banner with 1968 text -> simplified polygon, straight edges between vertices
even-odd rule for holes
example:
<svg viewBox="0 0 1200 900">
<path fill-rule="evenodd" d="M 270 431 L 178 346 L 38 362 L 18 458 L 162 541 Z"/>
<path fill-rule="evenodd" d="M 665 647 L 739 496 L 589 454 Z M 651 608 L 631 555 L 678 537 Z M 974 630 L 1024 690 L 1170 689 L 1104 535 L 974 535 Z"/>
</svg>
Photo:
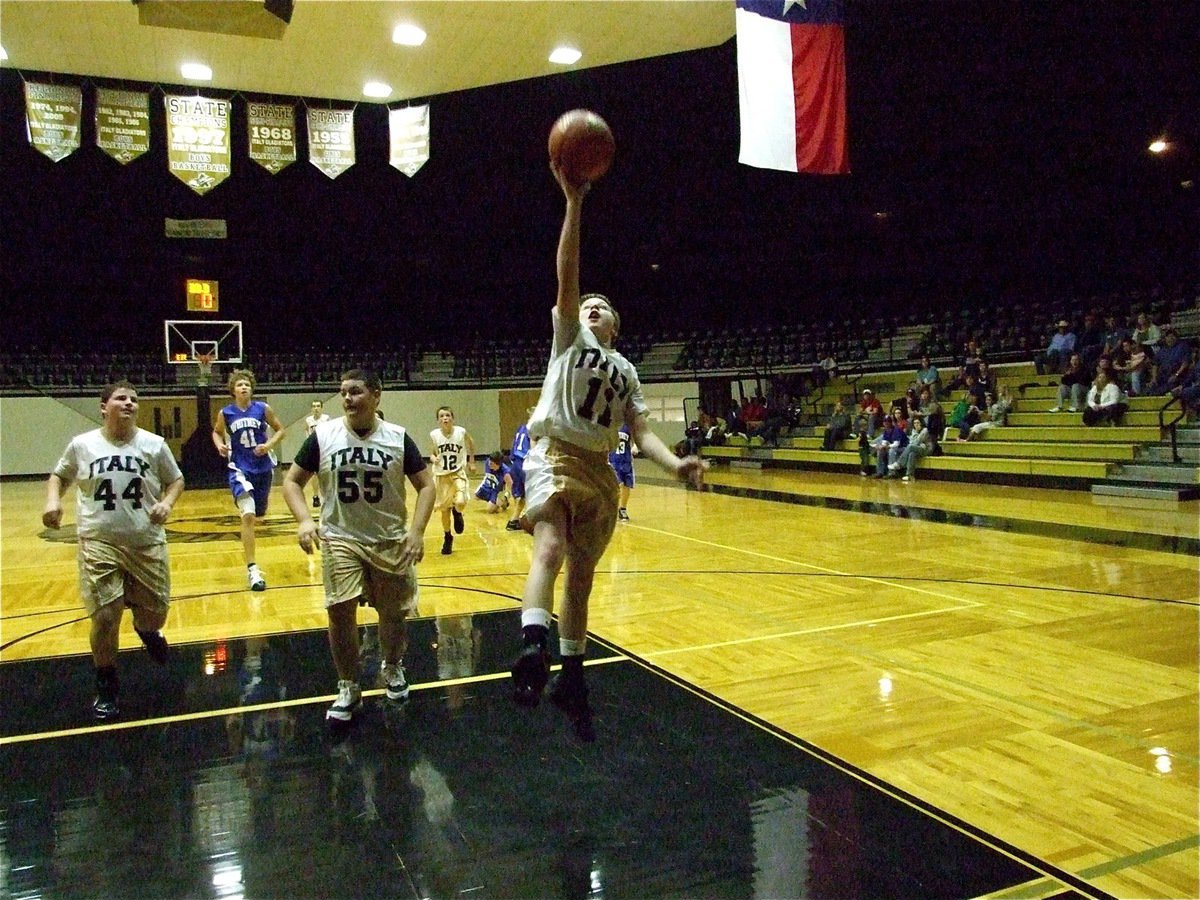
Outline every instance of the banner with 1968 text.
<svg viewBox="0 0 1200 900">
<path fill-rule="evenodd" d="M 295 107 L 291 104 L 273 104 L 249 102 L 247 106 L 249 153 L 250 158 L 272 174 L 276 174 L 297 159 L 297 147 L 295 133 Z"/>
<path fill-rule="evenodd" d="M 225 180 L 231 173 L 231 159 L 229 135 L 230 101 L 193 96 L 189 97 L 165 95 L 169 171 L 201 196 Z"/>
</svg>

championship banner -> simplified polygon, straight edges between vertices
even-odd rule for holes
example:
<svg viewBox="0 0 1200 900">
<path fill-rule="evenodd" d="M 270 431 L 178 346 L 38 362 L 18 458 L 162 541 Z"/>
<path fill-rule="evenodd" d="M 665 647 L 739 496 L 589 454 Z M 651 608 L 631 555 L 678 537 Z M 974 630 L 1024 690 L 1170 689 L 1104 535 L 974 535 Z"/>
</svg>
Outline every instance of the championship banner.
<svg viewBox="0 0 1200 900">
<path fill-rule="evenodd" d="M 355 163 L 355 149 L 353 119 L 353 110 L 314 109 L 310 107 L 307 111 L 307 119 L 310 162 L 331 179 L 335 178 Z"/>
<path fill-rule="evenodd" d="M 135 92 L 97 88 L 95 113 L 97 146 L 114 159 L 122 164 L 126 164 L 148 151 L 150 139 L 149 106 L 149 94 L 144 92 Z"/>
<path fill-rule="evenodd" d="M 169 171 L 201 196 L 225 180 L 231 173 L 231 158 L 229 136 L 230 101 L 193 96 L 188 97 L 165 95 Z"/>
<path fill-rule="evenodd" d="M 390 152 L 390 165 L 411 178 L 430 157 L 429 104 L 389 110 Z"/>
<path fill-rule="evenodd" d="M 25 82 L 27 118 L 27 134 L 31 146 L 55 162 L 60 161 L 80 147 L 80 129 L 82 114 L 82 92 L 78 86 L 66 85 L 50 85 Z"/>
<path fill-rule="evenodd" d="M 251 102 L 247 104 L 249 152 L 249 157 L 273 175 L 297 160 L 297 150 L 295 134 L 295 107 L 290 104 L 270 104 Z"/>
</svg>

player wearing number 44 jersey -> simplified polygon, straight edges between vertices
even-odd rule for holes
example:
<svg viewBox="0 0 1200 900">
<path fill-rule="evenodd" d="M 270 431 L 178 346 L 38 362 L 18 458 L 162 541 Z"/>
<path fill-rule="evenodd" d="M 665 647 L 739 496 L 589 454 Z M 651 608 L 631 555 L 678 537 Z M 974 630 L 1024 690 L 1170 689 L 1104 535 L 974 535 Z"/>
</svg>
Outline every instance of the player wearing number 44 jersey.
<svg viewBox="0 0 1200 900">
<path fill-rule="evenodd" d="M 212 439 L 219 453 L 228 460 L 228 478 L 231 491 L 241 517 L 241 536 L 250 590 L 261 591 L 268 587 L 255 559 L 256 549 L 255 522 L 266 515 L 276 460 L 273 451 L 284 437 L 284 427 L 269 405 L 252 397 L 257 382 L 251 370 L 239 369 L 230 373 L 227 386 L 235 402 L 224 407 L 214 423 Z"/>
<path fill-rule="evenodd" d="M 104 720 L 118 715 L 118 679 L 116 667 L 121 619 L 126 605 L 133 610 L 135 629 L 154 660 L 162 665 L 167 659 L 167 644 L 160 631 L 169 609 L 170 581 L 164 524 L 184 488 L 183 476 L 164 438 L 137 428 L 138 395 L 135 387 L 126 381 L 106 386 L 101 394 L 102 427 L 77 436 L 69 444 L 49 478 L 42 520 L 47 528 L 58 529 L 62 521 L 62 496 L 72 483 L 78 483 L 77 522 L 80 587 L 84 606 L 91 620 L 90 642 L 97 675 L 93 715 Z"/>
<path fill-rule="evenodd" d="M 557 255 L 558 295 L 552 314 L 554 340 L 540 398 L 527 425 L 533 444 L 524 464 L 526 507 L 522 521 L 533 533 L 533 558 L 523 595 L 522 619 L 523 647 L 513 667 L 514 698 L 520 705 L 536 705 L 548 680 L 550 656 L 546 648 L 556 578 L 565 562 L 565 579 L 559 625 L 562 670 L 550 692 L 551 701 L 570 716 L 578 736 L 586 741 L 594 738 L 582 665 L 586 646 L 588 603 L 596 566 L 614 531 L 618 510 L 618 483 L 607 457 L 617 446 L 617 430 L 625 423 L 643 455 L 677 477 L 700 485 L 705 465 L 697 457 L 677 458 L 650 429 L 636 369 L 612 347 L 619 331 L 619 317 L 603 295 L 579 296 L 580 223 L 583 199 L 590 185 L 572 183 L 552 162 L 552 168 L 567 201 Z"/>
<path fill-rule="evenodd" d="M 326 715 L 333 722 L 349 722 L 361 703 L 357 605 L 367 603 L 377 608 L 383 663 L 380 674 L 388 699 L 401 702 L 409 697 L 402 659 L 407 644 L 406 617 L 418 605 L 415 566 L 424 556 L 423 534 L 432 512 L 435 490 L 432 475 L 417 445 L 403 427 L 377 417 L 382 385 L 376 373 L 354 368 L 342 376 L 340 393 L 346 416 L 317 424 L 299 451 L 282 485 L 285 499 L 299 525 L 298 536 L 302 550 L 311 554 L 319 533 L 322 549 L 323 577 L 331 651 L 339 679 L 338 697 Z M 322 502 L 320 530 L 313 520 L 302 490 L 315 473 L 318 477 Z M 405 479 L 418 491 L 411 526 L 407 521 Z"/>
</svg>

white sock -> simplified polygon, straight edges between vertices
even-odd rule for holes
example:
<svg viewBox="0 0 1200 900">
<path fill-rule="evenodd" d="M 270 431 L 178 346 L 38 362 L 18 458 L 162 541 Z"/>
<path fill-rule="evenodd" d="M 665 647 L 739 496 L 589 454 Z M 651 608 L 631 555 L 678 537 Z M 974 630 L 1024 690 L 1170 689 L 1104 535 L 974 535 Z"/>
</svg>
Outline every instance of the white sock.
<svg viewBox="0 0 1200 900">
<path fill-rule="evenodd" d="M 560 637 L 560 656 L 581 656 L 585 654 L 587 638 L 586 637 L 578 641 L 566 639 Z"/>
<path fill-rule="evenodd" d="M 540 626 L 549 629 L 552 618 L 550 611 L 540 608 L 535 607 L 529 609 L 523 610 L 521 616 L 521 624 L 522 628 L 531 625 Z"/>
</svg>

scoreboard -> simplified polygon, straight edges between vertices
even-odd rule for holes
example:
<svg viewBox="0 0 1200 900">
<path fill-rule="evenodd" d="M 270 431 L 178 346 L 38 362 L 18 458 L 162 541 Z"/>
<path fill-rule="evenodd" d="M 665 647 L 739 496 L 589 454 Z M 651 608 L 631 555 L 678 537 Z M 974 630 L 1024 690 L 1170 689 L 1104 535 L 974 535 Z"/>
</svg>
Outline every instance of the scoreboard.
<svg viewBox="0 0 1200 900">
<path fill-rule="evenodd" d="M 186 281 L 186 309 L 191 312 L 217 312 L 219 308 L 218 282 L 213 280 L 193 279 L 189 277 Z"/>
</svg>

